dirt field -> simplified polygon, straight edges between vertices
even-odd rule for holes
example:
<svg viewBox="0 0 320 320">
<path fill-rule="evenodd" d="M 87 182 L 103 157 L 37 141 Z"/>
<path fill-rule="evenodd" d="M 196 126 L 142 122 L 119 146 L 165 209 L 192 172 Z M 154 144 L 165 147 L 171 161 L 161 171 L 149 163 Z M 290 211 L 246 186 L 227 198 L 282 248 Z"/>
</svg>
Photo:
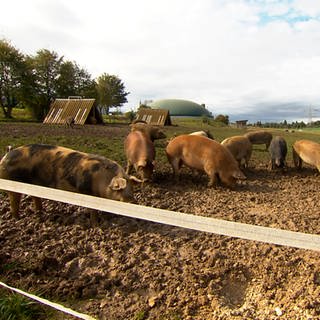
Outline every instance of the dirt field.
<svg viewBox="0 0 320 320">
<path fill-rule="evenodd" d="M 98 226 L 91 226 L 88 212 L 83 208 L 45 200 L 44 213 L 35 215 L 31 210 L 29 196 L 23 199 L 20 220 L 11 219 L 7 197 L 1 193 L 0 240 L 0 279 L 10 285 L 38 293 L 45 297 L 58 300 L 68 306 L 101 319 L 171 319 L 205 319 L 320 319 L 320 252 L 284 247 L 214 235 L 127 218 L 100 212 Z M 143 187 L 135 187 L 135 196 L 138 204 L 227 220 L 308 233 L 320 234 L 319 214 L 320 188 L 319 174 L 313 168 L 304 168 L 300 173 L 290 166 L 287 172 L 270 172 L 267 168 L 267 162 L 256 161 L 254 151 L 250 167 L 245 172 L 248 179 L 234 190 L 225 189 L 221 187 L 207 189 L 207 176 L 201 175 L 193 177 L 188 169 L 184 169 L 180 182 L 176 184 L 171 178 L 171 169 L 165 161 L 157 163 L 154 182 Z M 0 132 L 2 140 L 14 135 L 33 136 L 32 127 L 25 128 L 6 126 Z M 106 128 L 92 130 L 97 137 L 98 131 L 106 137 L 113 132 Z M 43 135 L 54 135 L 53 127 Z M 126 130 L 118 129 L 124 137 Z"/>
</svg>

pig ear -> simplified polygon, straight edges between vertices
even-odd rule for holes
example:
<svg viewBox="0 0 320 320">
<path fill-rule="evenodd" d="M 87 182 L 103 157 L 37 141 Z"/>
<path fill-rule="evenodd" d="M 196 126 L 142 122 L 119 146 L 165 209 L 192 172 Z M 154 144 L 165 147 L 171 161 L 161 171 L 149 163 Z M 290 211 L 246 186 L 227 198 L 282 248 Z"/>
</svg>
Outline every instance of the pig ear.
<svg viewBox="0 0 320 320">
<path fill-rule="evenodd" d="M 244 180 L 246 179 L 246 176 L 240 171 L 235 171 L 232 175 L 235 179 Z"/>
<path fill-rule="evenodd" d="M 127 184 L 127 183 L 126 179 L 118 177 L 114 177 L 111 181 L 109 187 L 113 190 L 121 190 L 126 188 Z"/>
</svg>

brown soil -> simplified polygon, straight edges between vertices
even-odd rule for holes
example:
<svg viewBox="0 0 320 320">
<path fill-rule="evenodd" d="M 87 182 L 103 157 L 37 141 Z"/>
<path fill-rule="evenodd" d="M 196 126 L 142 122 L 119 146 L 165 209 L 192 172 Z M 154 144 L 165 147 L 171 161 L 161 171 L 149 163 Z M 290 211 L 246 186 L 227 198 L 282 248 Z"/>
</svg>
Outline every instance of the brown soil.
<svg viewBox="0 0 320 320">
<path fill-rule="evenodd" d="M 100 212 L 98 226 L 90 226 L 89 214 L 86 209 L 51 201 L 44 201 L 44 213 L 34 214 L 31 209 L 29 196 L 23 199 L 20 220 L 11 219 L 7 197 L 1 194 L 0 253 L 0 278 L 6 283 L 59 301 L 70 307 L 101 319 L 278 319 L 320 319 L 320 256 L 319 252 L 272 245 L 203 233 Z M 249 179 L 234 190 L 206 187 L 207 179 L 204 175 L 192 176 L 191 171 L 184 168 L 180 182 L 176 183 L 171 179 L 171 169 L 167 163 L 158 163 L 153 183 L 142 187 L 137 185 L 135 196 L 138 204 L 234 221 L 320 235 L 319 212 L 319 175 L 313 168 L 305 168 L 300 172 L 290 167 L 286 173 L 267 171 L 267 163 L 256 162 L 253 156 L 250 169 L 245 172 Z"/>
</svg>

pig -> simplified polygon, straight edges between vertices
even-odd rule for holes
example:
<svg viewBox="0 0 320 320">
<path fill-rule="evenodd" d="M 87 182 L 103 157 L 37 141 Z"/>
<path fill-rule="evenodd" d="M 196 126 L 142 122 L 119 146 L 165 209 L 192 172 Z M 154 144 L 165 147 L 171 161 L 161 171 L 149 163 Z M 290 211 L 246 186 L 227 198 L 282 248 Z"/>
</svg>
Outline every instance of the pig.
<svg viewBox="0 0 320 320">
<path fill-rule="evenodd" d="M 151 180 L 154 168 L 155 156 L 156 151 L 153 142 L 150 138 L 145 132 L 141 131 L 133 131 L 128 134 L 125 140 L 124 144 L 124 148 L 127 160 L 127 167 L 126 172 L 128 175 L 133 167 L 144 183 L 145 182 Z"/>
<path fill-rule="evenodd" d="M 280 136 L 275 136 L 271 141 L 269 148 L 269 151 L 271 159 L 271 169 L 274 170 L 278 168 L 282 168 L 282 169 L 286 168 L 286 161 L 285 161 L 287 153 L 287 144 L 284 138 Z"/>
<path fill-rule="evenodd" d="M 249 139 L 252 144 L 265 144 L 266 146 L 266 150 L 268 150 L 270 143 L 272 139 L 272 135 L 270 132 L 266 131 L 258 130 L 260 131 L 255 131 L 249 132 L 244 135 L 245 136 Z"/>
<path fill-rule="evenodd" d="M 210 132 L 208 131 L 198 131 L 190 133 L 190 135 L 194 135 L 203 136 L 211 139 L 215 139 L 214 138 Z"/>
<path fill-rule="evenodd" d="M 166 138 L 166 136 L 164 132 L 158 127 L 154 126 L 141 122 L 137 122 L 130 125 L 131 129 L 131 131 L 139 131 L 143 132 L 149 137 L 152 142 L 157 139 L 161 139 Z"/>
<path fill-rule="evenodd" d="M 73 128 L 75 124 L 75 120 L 74 117 L 70 116 L 69 116 L 65 119 L 65 123 L 66 127 L 68 127 Z"/>
<path fill-rule="evenodd" d="M 219 180 L 226 186 L 232 188 L 235 186 L 237 180 L 246 178 L 245 176 L 239 168 L 238 164 L 232 155 L 229 150 L 216 141 L 201 136 L 193 135 L 181 135 L 176 137 L 167 145 L 166 150 L 167 158 L 173 169 L 174 175 L 178 177 L 180 167 L 184 164 L 192 169 L 203 171 L 208 175 L 209 179 L 208 187 L 216 185 Z"/>
<path fill-rule="evenodd" d="M 133 202 L 133 191 L 131 181 L 141 181 L 134 177 L 130 177 L 125 173 L 123 168 L 115 162 L 99 155 L 89 154 L 58 146 L 42 144 L 29 144 L 11 150 L 3 157 L 0 163 L 0 178 L 33 184 L 96 196 L 110 199 L 129 202 Z M 14 192 L 9 192 L 11 211 L 13 217 L 18 218 L 21 194 Z M 41 199 L 33 197 L 34 206 L 36 211 L 42 211 Z"/>
<path fill-rule="evenodd" d="M 247 168 L 252 152 L 252 144 L 248 138 L 244 136 L 233 136 L 228 138 L 227 138 L 222 141 L 221 144 L 229 150 L 239 164 L 239 167 L 242 167 Z M 241 163 L 244 162 L 243 164 Z"/>
<path fill-rule="evenodd" d="M 295 167 L 301 169 L 302 165 L 302 161 L 313 166 L 315 166 L 318 170 L 320 173 L 320 144 L 309 140 L 297 140 L 293 145 L 293 159 Z"/>
</svg>

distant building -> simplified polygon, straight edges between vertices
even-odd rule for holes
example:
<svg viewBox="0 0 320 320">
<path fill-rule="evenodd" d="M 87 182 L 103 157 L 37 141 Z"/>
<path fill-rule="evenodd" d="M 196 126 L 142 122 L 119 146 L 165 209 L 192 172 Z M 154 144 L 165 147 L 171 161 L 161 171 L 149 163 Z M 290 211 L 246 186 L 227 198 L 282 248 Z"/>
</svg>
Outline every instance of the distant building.
<svg viewBox="0 0 320 320">
<path fill-rule="evenodd" d="M 211 113 L 206 109 L 204 104 L 201 105 L 191 101 L 179 99 L 164 99 L 160 100 L 157 100 L 150 103 L 147 105 L 153 109 L 162 109 L 167 110 L 170 112 L 170 116 L 191 116 L 195 117 L 206 116 L 211 116 Z"/>
<path fill-rule="evenodd" d="M 249 120 L 239 120 L 237 121 L 236 122 L 236 127 L 239 128 L 246 128 L 247 122 Z"/>
<path fill-rule="evenodd" d="M 102 116 L 94 105 L 95 99 L 83 99 L 80 97 L 76 96 L 74 97 L 70 97 L 67 99 L 58 99 L 54 100 L 51 104 L 50 109 L 43 122 L 47 124 L 66 124 L 71 119 L 73 123 L 81 125 L 86 124 L 102 124 L 103 122 Z"/>
<path fill-rule="evenodd" d="M 171 121 L 169 111 L 167 110 L 162 109 L 158 109 L 140 108 L 134 121 L 142 121 L 148 123 L 146 124 L 163 126 L 167 125 L 171 125 Z"/>
</svg>

